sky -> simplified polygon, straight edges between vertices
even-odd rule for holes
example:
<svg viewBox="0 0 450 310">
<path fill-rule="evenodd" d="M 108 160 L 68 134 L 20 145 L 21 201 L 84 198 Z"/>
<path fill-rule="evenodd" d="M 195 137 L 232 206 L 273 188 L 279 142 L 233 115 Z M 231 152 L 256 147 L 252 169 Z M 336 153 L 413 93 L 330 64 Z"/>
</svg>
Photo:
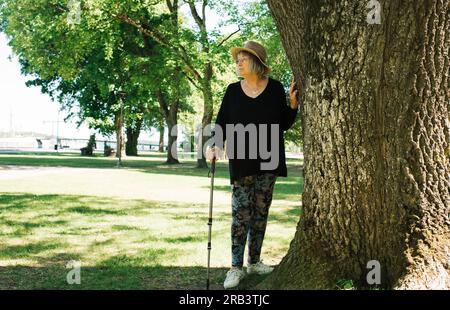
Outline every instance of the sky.
<svg viewBox="0 0 450 310">
<path fill-rule="evenodd" d="M 56 135 L 58 131 L 59 137 L 82 138 L 88 138 L 94 131 L 83 125 L 77 128 L 75 121 L 64 124 L 63 120 L 66 116 L 66 112 L 59 112 L 59 104 L 56 102 L 52 102 L 48 95 L 41 93 L 39 87 L 26 87 L 25 82 L 30 79 L 20 74 L 20 66 L 16 57 L 12 54 L 12 50 L 7 44 L 7 39 L 4 33 L 0 33 L 0 133 L 15 131 L 31 131 L 44 134 Z M 210 29 L 216 25 L 220 17 L 207 9 L 207 28 Z M 237 28 L 237 26 L 231 25 L 220 30 L 226 33 L 231 32 Z M 153 136 L 148 136 L 144 133 L 141 138 L 148 138 L 153 140 Z M 189 7 L 185 6 L 181 9 L 186 11 Z"/>
<path fill-rule="evenodd" d="M 0 33 L 0 132 L 19 131 L 31 131 L 48 134 L 56 134 L 57 127 L 58 111 L 59 106 L 57 102 L 52 102 L 48 95 L 42 94 L 38 87 L 26 87 L 25 82 L 29 79 L 20 73 L 20 66 L 16 57 L 12 56 L 11 48 L 7 44 L 7 37 L 2 33 Z M 75 135 L 84 137 L 88 136 L 91 131 L 85 125 L 76 130 L 76 125 L 72 123 L 62 123 L 65 113 L 60 113 L 59 118 L 59 133 L 63 136 L 68 135 L 70 136 Z"/>
</svg>

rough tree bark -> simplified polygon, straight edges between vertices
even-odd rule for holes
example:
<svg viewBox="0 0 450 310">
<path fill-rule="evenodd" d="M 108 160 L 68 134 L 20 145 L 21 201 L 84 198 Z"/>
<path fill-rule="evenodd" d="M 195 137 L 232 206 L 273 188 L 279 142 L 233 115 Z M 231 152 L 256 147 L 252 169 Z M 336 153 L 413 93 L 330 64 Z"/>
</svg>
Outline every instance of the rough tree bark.
<svg viewBox="0 0 450 310">
<path fill-rule="evenodd" d="M 119 158 L 121 153 L 121 158 L 123 158 L 126 156 L 124 144 L 125 138 L 124 139 L 123 125 L 122 121 L 123 122 L 121 114 L 121 110 L 120 110 L 115 113 L 115 120 L 114 118 L 115 125 L 116 139 L 117 143 L 116 150 L 116 157 Z"/>
<path fill-rule="evenodd" d="M 159 147 L 158 151 L 160 152 L 164 152 L 164 123 L 162 120 L 159 124 Z"/>
<path fill-rule="evenodd" d="M 127 126 L 126 131 L 127 136 L 126 145 L 126 155 L 129 156 L 138 156 L 138 149 L 137 151 L 138 140 L 140 133 L 142 125 L 142 119 L 137 119 L 134 123 L 133 125 Z"/>
<path fill-rule="evenodd" d="M 172 129 L 177 126 L 177 119 L 179 104 L 179 98 L 180 97 L 176 96 L 169 105 L 161 89 L 158 89 L 155 94 L 158 100 L 160 107 L 160 111 L 164 116 L 168 129 L 168 140 L 167 159 L 166 164 L 179 164 L 178 158 L 177 145 L 177 130 Z"/>
<path fill-rule="evenodd" d="M 287 254 L 271 276 L 261 286 L 278 289 L 335 288 L 338 279 L 351 279 L 357 288 L 367 288 L 367 263 L 372 260 L 379 260 L 381 268 L 381 287 L 407 289 L 450 289 L 449 150 L 449 85 L 450 9 L 448 0 L 406 1 L 398 0 L 377 2 L 381 5 L 381 24 L 368 24 L 367 17 L 372 8 L 368 7 L 369 1 L 353 0 L 344 1 L 324 0 L 268 0 L 269 5 L 300 88 L 302 107 L 301 113 L 304 142 L 304 178 L 303 209 L 294 239 Z"/>
<path fill-rule="evenodd" d="M 211 82 L 213 72 L 213 68 L 211 64 L 205 66 L 204 75 L 205 77 L 203 82 L 204 86 L 202 90 L 204 102 L 203 107 L 204 108 L 202 120 L 201 134 L 199 136 L 200 139 L 197 148 L 197 168 L 206 168 L 208 167 L 205 156 L 203 151 L 210 136 L 211 135 L 203 135 L 204 131 L 203 129 L 209 127 L 212 121 L 213 109 L 213 98 Z"/>
</svg>

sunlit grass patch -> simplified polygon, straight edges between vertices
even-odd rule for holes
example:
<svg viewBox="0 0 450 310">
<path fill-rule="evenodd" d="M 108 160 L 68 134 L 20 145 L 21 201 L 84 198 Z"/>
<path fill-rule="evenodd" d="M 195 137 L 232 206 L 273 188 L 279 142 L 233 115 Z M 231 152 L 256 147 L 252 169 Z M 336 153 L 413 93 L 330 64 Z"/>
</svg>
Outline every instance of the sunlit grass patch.
<svg viewBox="0 0 450 310">
<path fill-rule="evenodd" d="M 124 288 L 126 283 L 131 288 L 174 288 L 195 278 L 199 268 L 204 268 L 206 263 L 207 223 L 208 205 L 170 204 L 136 200 L 109 199 L 110 203 L 106 209 L 103 198 L 76 196 L 5 193 L 0 196 L 0 230 L 3 236 L 0 243 L 0 288 L 56 288 L 71 289 L 63 279 L 67 271 L 65 267 L 70 260 L 81 260 L 83 275 L 81 289 L 94 287 L 107 289 Z M 214 214 L 212 248 L 212 266 L 223 273 L 229 266 L 230 255 L 230 217 L 228 206 L 217 206 Z M 270 221 L 263 254 L 281 259 L 280 249 L 285 250 L 292 236 L 294 225 L 291 221 Z M 154 280 L 161 279 L 162 283 L 153 283 L 148 275 L 156 272 L 165 273 L 166 268 L 185 268 L 186 273 L 177 273 L 177 277 L 164 280 L 155 275 Z M 18 279 L 23 275 L 35 280 L 33 285 Z M 273 217 L 283 216 L 283 220 L 287 219 L 282 210 L 276 210 Z M 43 270 L 51 275 L 42 276 Z M 135 279 L 146 279 L 140 282 Z M 17 269 L 17 273 L 10 272 Z"/>
<path fill-rule="evenodd" d="M 83 167 L 83 169 L 64 169 L 63 173 L 39 175 L 8 180 L 0 180 L 0 239 L 0 289 L 204 289 L 206 274 L 208 227 L 209 180 L 206 169 L 196 169 L 194 160 L 175 166 L 162 165 L 163 158 L 155 156 L 127 160 L 125 169 L 112 169 L 108 166 L 116 161 L 101 157 L 82 159 L 74 155 L 56 157 L 49 155 L 0 156 L 0 162 L 6 160 L 10 164 L 25 165 L 38 168 L 42 165 L 65 167 Z M 296 161 L 289 177 L 278 179 L 272 204 L 262 256 L 265 262 L 276 265 L 285 254 L 293 237 L 300 212 L 300 191 L 303 181 Z M 211 282 L 220 289 L 231 259 L 230 225 L 231 221 L 231 194 L 226 163 L 220 163 L 218 167 L 213 215 L 211 262 Z M 81 286 L 66 284 L 67 263 L 72 260 L 81 261 Z"/>
</svg>

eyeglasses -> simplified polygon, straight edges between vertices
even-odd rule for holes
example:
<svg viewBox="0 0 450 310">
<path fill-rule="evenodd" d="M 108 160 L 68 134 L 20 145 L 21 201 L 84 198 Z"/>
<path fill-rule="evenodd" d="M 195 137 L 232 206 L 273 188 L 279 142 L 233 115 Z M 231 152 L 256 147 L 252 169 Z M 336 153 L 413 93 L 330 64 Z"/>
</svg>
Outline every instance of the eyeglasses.
<svg viewBox="0 0 450 310">
<path fill-rule="evenodd" d="M 236 59 L 235 63 L 238 64 L 242 62 L 244 62 L 248 60 L 248 57 L 243 57 L 239 59 Z"/>
</svg>

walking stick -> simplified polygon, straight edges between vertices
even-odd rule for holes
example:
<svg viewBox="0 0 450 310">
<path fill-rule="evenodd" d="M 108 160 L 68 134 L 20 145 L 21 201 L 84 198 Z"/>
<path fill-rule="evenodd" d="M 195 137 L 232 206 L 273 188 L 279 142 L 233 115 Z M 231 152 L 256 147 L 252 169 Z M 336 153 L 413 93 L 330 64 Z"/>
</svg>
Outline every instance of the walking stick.
<svg viewBox="0 0 450 310">
<path fill-rule="evenodd" d="M 208 248 L 207 271 L 207 276 L 206 289 L 209 290 L 210 284 L 210 262 L 211 240 L 212 220 L 213 200 L 214 178 L 215 168 L 215 164 L 216 158 L 214 157 L 211 162 L 211 165 L 210 170 L 208 174 L 211 178 L 210 197 L 209 212 L 208 227 L 209 225 L 208 238 L 208 245 L 207 250 Z"/>
</svg>

